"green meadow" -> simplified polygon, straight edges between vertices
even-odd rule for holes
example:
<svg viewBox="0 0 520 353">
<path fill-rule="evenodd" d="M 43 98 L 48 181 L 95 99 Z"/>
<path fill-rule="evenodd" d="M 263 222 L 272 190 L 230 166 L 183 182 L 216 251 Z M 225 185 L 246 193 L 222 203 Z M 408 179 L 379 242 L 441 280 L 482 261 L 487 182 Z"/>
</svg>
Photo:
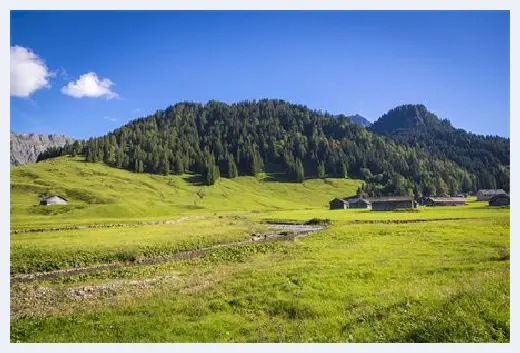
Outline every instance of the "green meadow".
<svg viewBox="0 0 520 353">
<path fill-rule="evenodd" d="M 307 180 L 304 184 L 283 183 L 265 174 L 259 178 L 249 177 L 240 177 L 236 179 L 220 178 L 215 186 L 200 185 L 200 181 L 194 175 L 176 176 L 162 176 L 147 174 L 138 174 L 97 164 L 87 164 L 81 158 L 61 157 L 33 165 L 11 168 L 11 229 L 18 229 L 85 224 L 116 223 L 132 223 L 143 220 L 160 219 L 172 219 L 185 215 L 208 214 L 234 214 L 242 212 L 259 212 L 267 210 L 311 209 L 321 209 L 326 207 L 330 199 L 339 195 L 344 197 L 355 194 L 357 189 L 362 184 L 360 180 L 342 179 Z M 39 199 L 50 194 L 58 194 L 69 199 L 68 205 L 48 207 L 38 207 Z"/>
<path fill-rule="evenodd" d="M 328 210 L 328 202 L 332 197 L 353 195 L 361 181 L 346 179 L 307 180 L 304 184 L 279 183 L 268 175 L 256 178 L 221 179 L 212 187 L 197 185 L 196 176 L 157 176 L 138 174 L 83 162 L 72 158 L 59 158 L 28 166 L 11 168 L 11 229 L 21 229 L 107 223 L 135 223 L 143 220 L 189 218 L 174 224 L 148 225 L 114 228 L 78 229 L 11 234 L 11 271 L 13 275 L 151 258 L 222 244 L 198 258 L 178 260 L 147 266 L 131 266 L 58 278 L 11 284 L 11 342 L 510 342 L 510 241 L 509 208 L 490 208 L 486 203 L 470 200 L 467 206 L 430 208 L 401 212 L 377 212 L 366 210 Z M 305 223 L 315 218 L 330 220 L 327 228 L 300 238 L 237 246 L 225 244 L 249 239 L 251 234 L 265 232 L 269 222 Z M 38 198 L 50 193 L 60 194 L 70 199 L 67 206 L 38 207 Z M 425 222 L 390 224 L 362 222 L 421 220 Z"/>
</svg>

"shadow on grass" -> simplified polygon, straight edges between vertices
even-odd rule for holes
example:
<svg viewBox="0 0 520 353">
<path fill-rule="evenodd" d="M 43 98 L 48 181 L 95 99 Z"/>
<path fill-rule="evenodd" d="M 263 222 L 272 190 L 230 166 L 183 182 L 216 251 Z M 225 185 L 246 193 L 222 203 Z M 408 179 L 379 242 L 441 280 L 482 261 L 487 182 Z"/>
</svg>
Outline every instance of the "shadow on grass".
<svg viewBox="0 0 520 353">
<path fill-rule="evenodd" d="M 195 186 L 207 186 L 205 182 L 204 178 L 202 175 L 194 174 L 195 175 L 191 175 L 184 177 L 184 181 L 185 180 L 189 183 Z"/>
<path fill-rule="evenodd" d="M 281 173 L 280 172 L 276 173 L 266 173 L 266 177 L 263 179 L 261 179 L 265 182 L 287 183 L 295 183 L 295 182 L 289 179 L 285 173 Z"/>
</svg>

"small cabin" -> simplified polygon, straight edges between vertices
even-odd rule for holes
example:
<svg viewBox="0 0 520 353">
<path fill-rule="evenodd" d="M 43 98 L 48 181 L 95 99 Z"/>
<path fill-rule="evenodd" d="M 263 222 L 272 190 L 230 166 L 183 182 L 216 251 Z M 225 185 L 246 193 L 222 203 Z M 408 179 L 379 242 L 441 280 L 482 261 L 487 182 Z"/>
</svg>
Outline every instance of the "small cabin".
<svg viewBox="0 0 520 353">
<path fill-rule="evenodd" d="M 358 198 L 351 198 L 353 199 L 348 199 L 349 208 L 369 209 L 371 209 L 372 206 L 369 200 L 368 199 Z"/>
<path fill-rule="evenodd" d="M 466 199 L 463 197 L 428 197 L 423 199 L 423 204 L 426 206 L 457 206 L 466 205 Z"/>
<path fill-rule="evenodd" d="M 395 210 L 410 209 L 414 209 L 418 208 L 418 204 L 412 196 L 388 196 L 386 197 L 382 197 L 370 198 L 369 200 L 372 206 L 372 210 L 376 211 Z"/>
<path fill-rule="evenodd" d="M 338 198 L 332 199 L 329 203 L 330 210 L 339 209 L 345 209 L 349 208 L 349 204 L 346 200 Z"/>
<path fill-rule="evenodd" d="M 491 206 L 501 206 L 510 205 L 510 199 L 509 195 L 505 194 L 500 194 L 502 195 L 497 195 L 493 197 L 488 201 L 490 207 Z"/>
<path fill-rule="evenodd" d="M 505 191 L 502 189 L 482 189 L 477 191 L 477 201 L 488 201 L 493 197 L 499 195 L 507 195 Z"/>
<path fill-rule="evenodd" d="M 51 196 L 49 196 L 41 200 L 40 201 L 40 205 L 46 206 L 51 205 L 64 205 L 68 203 L 68 200 L 65 198 L 61 196 L 55 195 Z"/>
</svg>

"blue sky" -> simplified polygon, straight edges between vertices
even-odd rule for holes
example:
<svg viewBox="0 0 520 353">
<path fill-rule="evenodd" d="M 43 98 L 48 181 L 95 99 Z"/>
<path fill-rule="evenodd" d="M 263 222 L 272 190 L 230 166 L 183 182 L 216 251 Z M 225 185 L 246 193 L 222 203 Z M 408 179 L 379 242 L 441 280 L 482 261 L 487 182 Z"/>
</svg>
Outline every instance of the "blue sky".
<svg viewBox="0 0 520 353">
<path fill-rule="evenodd" d="M 184 100 L 203 102 L 214 99 L 230 103 L 246 99 L 279 98 L 336 114 L 360 114 L 373 121 L 398 104 L 421 103 L 440 117 L 450 119 L 453 125 L 476 133 L 509 136 L 509 11 L 409 11 L 219 12 L 215 11 L 167 12 L 99 11 L 29 12 L 11 11 L 11 129 L 17 132 L 58 133 L 81 139 L 101 135 L 129 121 Z"/>
</svg>

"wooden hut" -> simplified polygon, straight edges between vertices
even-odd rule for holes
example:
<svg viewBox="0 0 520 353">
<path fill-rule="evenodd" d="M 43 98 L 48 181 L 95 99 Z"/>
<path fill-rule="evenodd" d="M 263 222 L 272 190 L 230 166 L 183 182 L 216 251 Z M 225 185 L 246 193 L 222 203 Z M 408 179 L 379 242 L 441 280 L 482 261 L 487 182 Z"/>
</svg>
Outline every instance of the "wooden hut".
<svg viewBox="0 0 520 353">
<path fill-rule="evenodd" d="M 501 195 L 496 195 L 493 197 L 488 201 L 490 207 L 491 206 L 499 206 L 510 205 L 510 199 L 509 195 L 505 194 L 499 194 Z"/>
<path fill-rule="evenodd" d="M 372 209 L 371 208 L 372 206 L 369 200 L 368 199 L 360 198 L 350 198 L 352 199 L 348 199 L 349 208 Z"/>
<path fill-rule="evenodd" d="M 372 210 L 377 211 L 391 210 L 404 209 L 414 209 L 419 207 L 417 203 L 412 196 L 388 196 L 386 197 L 382 197 L 370 198 L 368 199 L 372 206 Z"/>
<path fill-rule="evenodd" d="M 40 205 L 46 206 L 51 205 L 63 205 L 68 203 L 68 200 L 65 198 L 61 196 L 55 195 L 51 196 L 49 196 L 44 198 L 41 200 L 40 201 Z"/>
<path fill-rule="evenodd" d="M 330 210 L 339 209 L 346 209 L 350 206 L 349 205 L 348 201 L 338 198 L 332 199 L 329 203 Z"/>
</svg>

